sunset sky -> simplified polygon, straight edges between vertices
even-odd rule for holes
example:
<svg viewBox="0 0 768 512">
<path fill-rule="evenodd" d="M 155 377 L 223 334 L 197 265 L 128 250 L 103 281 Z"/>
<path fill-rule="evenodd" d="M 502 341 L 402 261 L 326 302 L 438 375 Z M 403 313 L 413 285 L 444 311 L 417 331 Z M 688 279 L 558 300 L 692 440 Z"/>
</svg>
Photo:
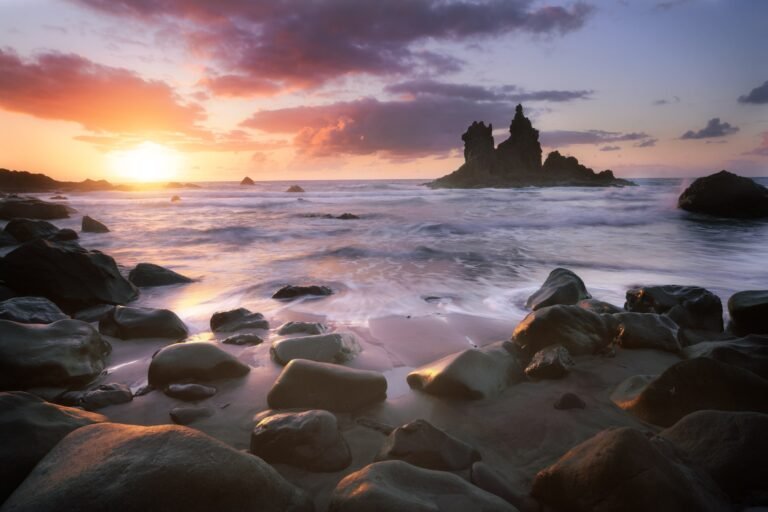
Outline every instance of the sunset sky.
<svg viewBox="0 0 768 512">
<path fill-rule="evenodd" d="M 768 175 L 768 2 L 761 0 L 594 0 L 585 2 L 510 0 L 293 0 L 0 0 L 0 167 L 44 173 L 58 179 L 160 180 L 195 181 L 237 180 L 246 175 L 258 180 L 430 178 L 447 174 L 463 163 L 461 134 L 474 119 L 493 123 L 496 144 L 506 139 L 515 104 L 521 101 L 540 132 L 545 151 L 557 149 L 598 170 L 609 168 L 622 177 L 703 175 L 725 168 L 742 175 Z"/>
</svg>

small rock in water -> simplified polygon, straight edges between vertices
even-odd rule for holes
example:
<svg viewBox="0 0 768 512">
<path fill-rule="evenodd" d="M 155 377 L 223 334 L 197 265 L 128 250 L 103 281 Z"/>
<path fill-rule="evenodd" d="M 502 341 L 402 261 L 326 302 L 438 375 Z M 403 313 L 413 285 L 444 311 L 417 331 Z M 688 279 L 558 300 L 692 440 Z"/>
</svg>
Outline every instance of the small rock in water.
<svg viewBox="0 0 768 512">
<path fill-rule="evenodd" d="M 586 403 L 577 395 L 573 393 L 565 393 L 554 403 L 554 408 L 559 410 L 578 409 L 583 409 L 586 407 Z"/>
<path fill-rule="evenodd" d="M 85 232 L 98 233 L 105 233 L 110 231 L 107 226 L 100 222 L 86 215 L 82 219 L 81 231 Z"/>
<path fill-rule="evenodd" d="M 272 299 L 292 299 L 304 296 L 328 296 L 333 294 L 333 290 L 327 286 L 311 285 L 306 286 L 298 285 L 289 285 L 281 288 L 273 294 Z"/>
<path fill-rule="evenodd" d="M 180 425 L 188 425 L 198 420 L 212 416 L 214 413 L 213 409 L 203 406 L 180 406 L 174 408 L 169 411 L 169 414 L 173 422 Z"/>
<path fill-rule="evenodd" d="M 193 280 L 189 278 L 164 267 L 150 263 L 139 263 L 136 267 L 129 272 L 129 279 L 135 286 L 148 287 L 160 286 L 189 283 Z"/>
<path fill-rule="evenodd" d="M 302 186 L 297 185 L 291 185 L 286 191 L 286 192 L 293 193 L 302 193 L 306 191 L 301 187 Z"/>
<path fill-rule="evenodd" d="M 311 335 L 322 334 L 326 332 L 327 328 L 324 324 L 315 322 L 290 321 L 280 326 L 277 330 L 277 334 L 282 336 L 292 334 L 298 334 L 298 333 Z"/>
<path fill-rule="evenodd" d="M 61 396 L 65 404 L 82 407 L 89 411 L 96 410 L 111 405 L 127 403 L 133 400 L 133 394 L 131 390 L 127 385 L 121 383 L 101 384 L 95 389 L 84 391 L 74 391 L 68 392 Z"/>
<path fill-rule="evenodd" d="M 264 341 L 260 336 L 250 333 L 243 334 L 237 334 L 227 337 L 220 342 L 224 344 L 237 345 L 241 346 L 244 345 L 256 345 L 260 344 Z"/>
<path fill-rule="evenodd" d="M 205 381 L 221 379 L 242 377 L 250 371 L 250 367 L 211 343 L 203 342 L 188 342 L 179 344 L 170 345 L 157 352 L 150 363 L 148 371 L 148 383 L 155 387 L 162 387 L 169 384 L 193 381 Z"/>
<path fill-rule="evenodd" d="M 535 310 L 540 308 L 559 304 L 566 305 L 573 305 L 584 299 L 591 299 L 591 295 L 588 292 L 584 283 L 580 277 L 570 270 L 563 268 L 556 268 L 549 275 L 541 288 L 529 297 L 526 302 L 526 307 Z"/>
<path fill-rule="evenodd" d="M 241 180 L 240 185 L 255 185 L 255 182 L 251 178 L 246 176 Z"/>
<path fill-rule="evenodd" d="M 170 384 L 164 389 L 165 394 L 173 398 L 185 401 L 197 401 L 209 398 L 215 395 L 217 391 L 216 387 L 199 384 L 189 383 L 191 384 Z"/>
<path fill-rule="evenodd" d="M 213 332 L 230 332 L 248 329 L 269 329 L 269 323 L 261 313 L 254 313 L 245 308 L 238 308 L 238 309 L 222 312 L 215 312 L 210 319 L 210 327 Z"/>
<path fill-rule="evenodd" d="M 355 336 L 350 333 L 333 333 L 326 334 L 289 338 L 274 341 L 270 349 L 270 354 L 279 364 L 285 364 L 294 359 L 304 359 L 321 362 L 329 362 L 341 363 L 351 360 L 362 350 Z"/>
<path fill-rule="evenodd" d="M 179 202 L 181 201 L 181 197 L 177 195 L 173 195 L 171 199 L 171 202 Z"/>
<path fill-rule="evenodd" d="M 354 214 L 350 213 L 343 213 L 335 218 L 342 220 L 355 220 L 360 219 L 360 217 Z"/>
<path fill-rule="evenodd" d="M 188 331 L 186 326 L 176 314 L 166 309 L 141 308 L 116 306 L 110 312 L 99 320 L 99 331 L 103 334 L 123 339 L 144 338 L 165 338 L 177 340 L 181 340 L 187 337 Z"/>
<path fill-rule="evenodd" d="M 65 196 L 61 195 L 56 195 L 52 196 L 48 199 L 55 200 L 65 200 L 69 199 Z"/>
<path fill-rule="evenodd" d="M 525 374 L 529 377 L 535 379 L 558 379 L 564 377 L 569 371 L 574 364 L 567 349 L 561 345 L 552 345 L 541 350 L 536 353 L 525 370 Z"/>
<path fill-rule="evenodd" d="M 678 207 L 684 210 L 729 218 L 759 218 L 768 217 L 768 189 L 749 178 L 739 176 L 723 170 L 717 173 L 697 179 L 681 194 L 678 200 Z"/>
</svg>

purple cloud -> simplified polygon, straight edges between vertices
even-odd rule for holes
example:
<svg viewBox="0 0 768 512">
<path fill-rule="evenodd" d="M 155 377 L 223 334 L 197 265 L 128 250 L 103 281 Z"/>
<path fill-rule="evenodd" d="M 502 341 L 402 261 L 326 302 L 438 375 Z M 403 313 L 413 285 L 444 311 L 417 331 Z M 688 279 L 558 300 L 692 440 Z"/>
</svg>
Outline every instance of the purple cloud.
<svg viewBox="0 0 768 512">
<path fill-rule="evenodd" d="M 764 104 L 768 103 L 768 80 L 761 85 L 751 90 L 748 94 L 740 96 L 737 100 L 741 103 L 756 104 Z"/>
<path fill-rule="evenodd" d="M 565 102 L 580 99 L 589 99 L 595 91 L 589 90 L 558 90 L 524 91 L 513 85 L 498 87 L 486 87 L 474 85 L 449 83 L 428 79 L 421 79 L 397 83 L 385 87 L 385 91 L 390 93 L 416 97 L 429 97 L 458 98 L 475 101 L 505 101 L 517 103 L 536 101 Z"/>
<path fill-rule="evenodd" d="M 708 121 L 705 127 L 696 131 L 690 130 L 684 133 L 680 138 L 685 140 L 714 138 L 727 136 L 736 133 L 740 129 L 726 122 L 721 122 L 719 118 L 714 118 Z"/>
<path fill-rule="evenodd" d="M 581 144 L 594 144 L 594 145 L 646 139 L 651 136 L 643 132 L 636 132 L 626 133 L 597 130 L 577 131 L 557 130 L 555 131 L 542 132 L 541 137 L 542 145 L 549 147 L 562 147 Z"/>
</svg>

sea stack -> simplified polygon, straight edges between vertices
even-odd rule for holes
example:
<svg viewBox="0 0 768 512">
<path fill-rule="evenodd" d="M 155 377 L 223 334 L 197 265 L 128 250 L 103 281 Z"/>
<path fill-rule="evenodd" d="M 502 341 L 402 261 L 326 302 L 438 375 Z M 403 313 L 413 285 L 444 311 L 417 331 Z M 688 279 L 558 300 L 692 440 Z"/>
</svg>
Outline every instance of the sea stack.
<svg viewBox="0 0 768 512">
<path fill-rule="evenodd" d="M 720 217 L 733 218 L 768 218 L 768 189 L 749 178 L 743 177 L 723 170 L 717 173 L 697 179 L 679 196 L 678 207 L 687 211 Z"/>
<path fill-rule="evenodd" d="M 246 176 L 241 180 L 240 185 L 255 185 L 255 182 L 251 178 Z"/>
</svg>

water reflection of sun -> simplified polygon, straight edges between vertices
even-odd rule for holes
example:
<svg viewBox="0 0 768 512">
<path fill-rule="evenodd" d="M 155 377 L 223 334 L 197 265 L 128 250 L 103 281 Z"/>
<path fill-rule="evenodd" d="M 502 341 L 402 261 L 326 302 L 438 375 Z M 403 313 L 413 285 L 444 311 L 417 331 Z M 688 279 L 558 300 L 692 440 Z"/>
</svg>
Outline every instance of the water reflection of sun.
<svg viewBox="0 0 768 512">
<path fill-rule="evenodd" d="M 164 181 L 172 178 L 178 173 L 181 163 L 181 155 L 174 150 L 153 142 L 146 141 L 131 149 L 114 151 L 107 155 L 108 164 L 113 174 L 120 180 L 142 182 L 153 182 Z"/>
</svg>

